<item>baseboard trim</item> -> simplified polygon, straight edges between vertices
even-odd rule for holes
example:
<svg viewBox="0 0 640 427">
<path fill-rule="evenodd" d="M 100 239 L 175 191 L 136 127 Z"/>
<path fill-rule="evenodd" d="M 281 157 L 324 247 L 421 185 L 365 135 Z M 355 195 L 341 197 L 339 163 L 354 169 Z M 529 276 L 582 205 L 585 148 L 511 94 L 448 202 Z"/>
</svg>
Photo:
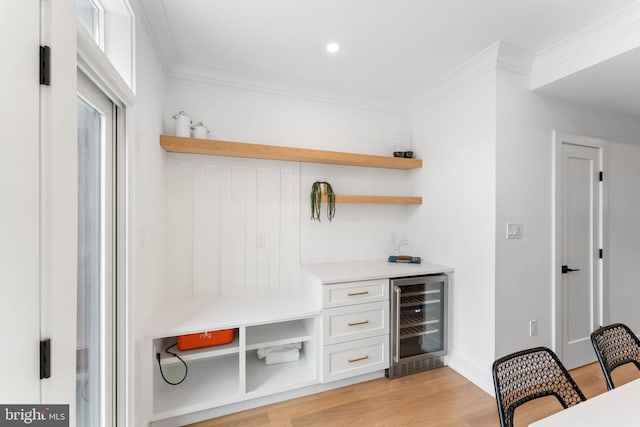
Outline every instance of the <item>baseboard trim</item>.
<svg viewBox="0 0 640 427">
<path fill-rule="evenodd" d="M 490 367 L 488 369 L 476 363 L 465 356 L 454 353 L 449 355 L 447 362 L 449 367 L 473 383 L 487 393 L 495 397 L 492 375 Z"/>
<path fill-rule="evenodd" d="M 165 419 L 152 422 L 148 425 L 155 427 L 174 427 L 180 425 L 186 425 L 254 408 L 270 404 L 313 394 L 383 377 L 385 376 L 385 370 L 376 371 L 376 372 L 346 379 L 323 384 L 317 384 L 298 389 L 263 397 L 235 403 L 180 416 Z"/>
</svg>

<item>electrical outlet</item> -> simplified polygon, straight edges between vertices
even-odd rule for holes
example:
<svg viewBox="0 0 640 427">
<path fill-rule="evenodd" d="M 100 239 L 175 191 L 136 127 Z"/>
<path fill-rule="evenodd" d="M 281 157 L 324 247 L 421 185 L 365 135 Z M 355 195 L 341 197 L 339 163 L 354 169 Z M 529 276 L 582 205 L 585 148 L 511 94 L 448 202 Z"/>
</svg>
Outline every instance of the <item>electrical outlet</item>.
<svg viewBox="0 0 640 427">
<path fill-rule="evenodd" d="M 537 320 L 530 320 L 529 323 L 529 336 L 536 336 L 538 333 L 538 324 Z"/>
</svg>

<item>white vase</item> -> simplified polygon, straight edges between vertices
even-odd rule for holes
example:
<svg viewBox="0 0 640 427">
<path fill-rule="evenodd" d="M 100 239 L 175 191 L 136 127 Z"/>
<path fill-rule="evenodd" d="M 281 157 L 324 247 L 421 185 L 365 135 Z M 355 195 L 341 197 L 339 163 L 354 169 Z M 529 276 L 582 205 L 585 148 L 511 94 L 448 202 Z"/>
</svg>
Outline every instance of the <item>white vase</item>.
<svg viewBox="0 0 640 427">
<path fill-rule="evenodd" d="M 207 127 L 203 125 L 203 122 L 199 122 L 193 126 L 192 127 L 193 133 L 193 137 L 196 138 L 204 139 L 208 138 L 209 131 Z"/>
<path fill-rule="evenodd" d="M 191 137 L 191 118 L 183 111 L 181 111 L 172 117 L 175 119 L 175 135 L 181 137 Z"/>
</svg>

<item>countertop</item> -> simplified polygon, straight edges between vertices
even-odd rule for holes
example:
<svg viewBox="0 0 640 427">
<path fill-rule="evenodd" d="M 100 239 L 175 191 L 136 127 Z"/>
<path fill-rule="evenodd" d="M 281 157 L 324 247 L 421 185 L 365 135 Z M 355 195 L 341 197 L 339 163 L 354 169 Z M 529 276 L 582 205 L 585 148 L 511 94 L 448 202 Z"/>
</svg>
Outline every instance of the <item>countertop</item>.
<svg viewBox="0 0 640 427">
<path fill-rule="evenodd" d="M 148 338 L 157 338 L 173 336 L 210 330 L 217 330 L 236 327 L 284 321 L 320 315 L 320 307 L 314 304 L 304 292 L 280 292 L 276 293 L 247 296 L 235 296 L 174 299 L 167 301 L 165 306 L 159 306 L 152 317 L 153 321 L 144 335 Z"/>
<path fill-rule="evenodd" d="M 420 275 L 446 273 L 450 273 L 454 271 L 453 267 L 438 264 L 423 260 L 421 264 L 397 263 L 390 263 L 385 260 L 364 260 L 360 261 L 301 264 L 302 269 L 314 276 L 319 280 L 321 284 L 328 284 L 352 281 L 367 280 L 371 280 L 383 278 L 393 278 Z"/>
</svg>

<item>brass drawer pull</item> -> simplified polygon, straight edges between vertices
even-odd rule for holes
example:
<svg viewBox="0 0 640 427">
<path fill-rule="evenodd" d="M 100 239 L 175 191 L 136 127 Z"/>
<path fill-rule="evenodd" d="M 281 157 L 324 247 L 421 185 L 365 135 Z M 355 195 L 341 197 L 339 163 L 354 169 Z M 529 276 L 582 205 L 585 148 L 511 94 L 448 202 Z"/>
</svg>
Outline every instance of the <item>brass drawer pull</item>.
<svg viewBox="0 0 640 427">
<path fill-rule="evenodd" d="M 346 295 L 350 296 L 366 295 L 370 292 L 368 291 L 360 291 L 358 292 L 351 292 Z"/>
<path fill-rule="evenodd" d="M 363 320 L 365 321 L 353 322 L 347 322 L 348 326 L 355 326 L 360 325 L 367 324 L 370 322 L 367 320 Z"/>
<path fill-rule="evenodd" d="M 364 356 L 352 359 L 348 359 L 348 362 L 351 363 L 352 363 L 368 359 L 370 357 L 366 355 Z"/>
</svg>

